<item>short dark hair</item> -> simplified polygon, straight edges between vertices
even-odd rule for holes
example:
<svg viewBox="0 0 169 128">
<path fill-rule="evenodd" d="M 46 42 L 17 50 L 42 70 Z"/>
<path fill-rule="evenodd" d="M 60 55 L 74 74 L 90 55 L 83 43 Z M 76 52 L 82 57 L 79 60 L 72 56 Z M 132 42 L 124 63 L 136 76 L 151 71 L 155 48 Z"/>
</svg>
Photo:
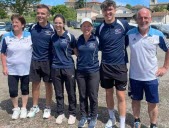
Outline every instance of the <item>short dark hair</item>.
<svg viewBox="0 0 169 128">
<path fill-rule="evenodd" d="M 26 25 L 26 21 L 24 17 L 18 14 L 14 14 L 11 16 L 11 20 L 12 22 L 15 18 L 17 19 L 22 23 L 20 24 L 24 25 L 23 31 Z"/>
<path fill-rule="evenodd" d="M 116 8 L 116 4 L 115 1 L 111 0 L 105 0 L 100 6 L 101 10 L 104 10 L 111 6 L 114 6 L 112 7 Z"/>
<path fill-rule="evenodd" d="M 47 9 L 47 10 L 50 14 L 50 10 L 48 6 L 44 4 L 38 4 L 36 8 L 39 9 L 43 8 Z"/>
</svg>

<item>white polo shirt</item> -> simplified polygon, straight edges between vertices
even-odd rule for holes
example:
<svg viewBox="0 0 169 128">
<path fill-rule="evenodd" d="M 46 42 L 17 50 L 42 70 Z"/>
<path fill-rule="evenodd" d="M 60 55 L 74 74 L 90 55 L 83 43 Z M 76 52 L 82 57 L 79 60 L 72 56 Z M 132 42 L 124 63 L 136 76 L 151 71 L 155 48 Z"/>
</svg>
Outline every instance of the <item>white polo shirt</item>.
<svg viewBox="0 0 169 128">
<path fill-rule="evenodd" d="M 129 77 L 132 79 L 143 81 L 148 81 L 153 80 L 157 78 L 155 74 L 158 69 L 158 63 L 156 53 L 157 55 L 157 48 L 158 46 L 166 52 L 169 48 L 169 43 L 167 42 L 165 37 L 162 32 L 159 31 L 150 27 L 148 34 L 145 36 L 144 37 L 139 33 L 138 28 L 135 28 L 131 30 L 127 33 L 129 46 L 130 48 L 131 53 L 130 54 L 130 68 Z"/>
<path fill-rule="evenodd" d="M 10 75 L 20 75 L 18 76 L 28 75 L 30 70 L 30 66 L 32 54 L 32 45 L 31 36 L 29 32 L 23 31 L 23 34 L 21 38 L 20 39 L 16 37 L 12 31 L 3 36 L 1 43 L 1 53 L 6 54 L 6 59 L 7 63 L 8 73 Z"/>
</svg>

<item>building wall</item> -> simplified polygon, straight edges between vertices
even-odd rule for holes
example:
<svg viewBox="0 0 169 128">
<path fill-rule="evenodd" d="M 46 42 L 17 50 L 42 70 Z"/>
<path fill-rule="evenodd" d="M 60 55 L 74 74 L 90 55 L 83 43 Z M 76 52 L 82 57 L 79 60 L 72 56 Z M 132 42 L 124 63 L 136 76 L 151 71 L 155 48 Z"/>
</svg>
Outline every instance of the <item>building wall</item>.
<svg viewBox="0 0 169 128">
<path fill-rule="evenodd" d="M 86 17 L 91 18 L 98 15 L 98 13 L 91 11 L 87 10 L 89 11 L 84 10 L 81 10 L 77 11 L 77 20 L 79 23 L 82 19 L 82 18 Z"/>
<path fill-rule="evenodd" d="M 167 16 L 156 17 L 152 17 L 152 22 L 155 23 L 165 23 L 163 24 L 168 23 L 169 23 L 169 15 L 165 15 Z"/>
</svg>

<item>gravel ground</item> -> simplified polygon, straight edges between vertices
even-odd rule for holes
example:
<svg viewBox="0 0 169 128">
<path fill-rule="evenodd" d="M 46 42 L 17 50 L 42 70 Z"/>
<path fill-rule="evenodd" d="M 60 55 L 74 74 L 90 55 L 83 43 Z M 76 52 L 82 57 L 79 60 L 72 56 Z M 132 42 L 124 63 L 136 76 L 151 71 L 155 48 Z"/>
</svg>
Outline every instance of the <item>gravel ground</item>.
<svg viewBox="0 0 169 128">
<path fill-rule="evenodd" d="M 67 125 L 67 119 L 66 119 L 62 125 L 57 125 L 55 122 L 55 118 L 56 104 L 55 99 L 53 94 L 52 113 L 52 115 L 50 119 L 42 119 L 42 115 L 43 111 L 42 111 L 45 105 L 45 89 L 43 84 L 42 82 L 41 89 L 41 93 L 40 97 L 39 104 L 41 111 L 33 118 L 22 119 L 14 120 L 11 119 L 12 109 L 12 103 L 11 103 L 8 91 L 7 81 L 7 77 L 2 75 L 2 67 L 0 63 L 0 128 L 77 128 L 77 126 L 79 119 L 79 103 L 78 101 L 77 103 L 77 120 L 75 125 Z M 158 127 L 161 128 L 169 128 L 169 121 L 168 123 L 169 117 L 168 109 L 169 105 L 169 86 L 169 73 L 167 73 L 164 77 L 160 78 L 160 84 L 159 88 L 160 96 L 159 110 Z M 108 118 L 108 115 L 106 107 L 105 95 L 105 91 L 100 86 L 99 93 L 99 110 L 98 114 L 99 114 L 96 128 L 103 128 Z M 149 124 L 149 120 L 147 110 L 147 103 L 144 101 L 142 101 L 141 115 L 142 127 L 143 128 L 148 128 Z M 133 120 L 131 108 L 131 101 L 127 96 L 127 111 L 126 124 L 126 128 L 131 128 L 133 123 Z M 164 57 L 164 53 L 159 50 L 158 58 L 159 60 L 159 65 L 163 64 Z M 68 107 L 67 96 L 66 92 L 64 93 L 65 99 L 65 112 L 66 118 L 69 118 L 68 117 L 68 113 L 67 111 Z M 32 105 L 32 97 L 31 90 L 30 92 L 28 104 L 28 108 L 29 110 Z M 116 111 L 117 127 L 119 126 L 119 123 L 118 112 Z M 79 99 L 78 92 L 76 90 L 77 94 L 77 102 L 78 100 Z M 19 103 L 21 106 L 21 99 L 19 99 Z M 79 30 L 75 30 L 78 31 L 74 33 L 79 33 Z M 117 110 L 117 106 L 116 104 L 115 109 Z M 30 85 L 30 91 L 31 89 L 31 83 Z"/>
</svg>

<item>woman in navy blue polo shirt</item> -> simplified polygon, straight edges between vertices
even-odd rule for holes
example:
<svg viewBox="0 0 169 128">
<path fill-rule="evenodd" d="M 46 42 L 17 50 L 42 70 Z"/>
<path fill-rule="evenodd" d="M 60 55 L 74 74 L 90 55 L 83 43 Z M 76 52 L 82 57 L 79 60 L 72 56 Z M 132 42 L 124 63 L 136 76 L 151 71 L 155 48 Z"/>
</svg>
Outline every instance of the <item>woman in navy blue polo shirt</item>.
<svg viewBox="0 0 169 128">
<path fill-rule="evenodd" d="M 79 37 L 77 43 L 77 50 L 78 54 L 77 59 L 77 74 L 76 76 L 78 85 L 80 101 L 80 108 L 81 118 L 79 122 L 78 127 L 84 127 L 85 123 L 87 123 L 88 109 L 88 99 L 89 97 L 90 105 L 90 113 L 91 119 L 89 123 L 89 128 L 94 128 L 96 124 L 97 120 L 98 104 L 98 93 L 100 76 L 99 71 L 98 49 L 99 42 L 97 37 L 93 34 L 92 33 L 93 25 L 92 27 L 92 22 L 90 18 L 83 18 L 81 24 L 81 31 L 84 33 L 80 36 Z"/>
<path fill-rule="evenodd" d="M 8 76 L 8 80 L 9 92 L 12 102 L 14 108 L 11 110 L 13 110 L 12 119 L 25 118 L 27 117 L 27 108 L 26 110 L 28 100 L 29 90 L 29 76 L 30 66 L 32 54 L 32 45 L 31 34 L 28 32 L 24 31 L 24 30 L 26 23 L 25 18 L 22 16 L 17 14 L 13 14 L 11 17 L 12 27 L 12 31 L 3 35 L 2 40 L 1 53 L 1 57 L 3 70 L 3 74 L 7 76 Z M 20 85 L 22 97 L 22 106 L 20 109 L 18 102 L 18 86 L 20 80 Z"/>
<path fill-rule="evenodd" d="M 55 33 L 51 38 L 53 46 L 53 52 L 52 71 L 52 80 L 54 87 L 57 104 L 57 113 L 58 117 L 56 118 L 56 122 L 57 124 L 61 124 L 62 123 L 64 118 L 65 118 L 64 111 L 64 82 L 68 96 L 69 107 L 69 115 L 68 124 L 74 124 L 76 119 L 76 102 L 75 87 L 76 89 L 75 82 L 75 71 L 74 62 L 72 56 L 72 52 L 76 45 L 76 40 L 74 36 L 67 31 L 65 30 L 64 26 L 65 22 L 65 18 L 61 15 L 59 14 L 55 16 L 53 20 L 54 23 Z"/>
</svg>

